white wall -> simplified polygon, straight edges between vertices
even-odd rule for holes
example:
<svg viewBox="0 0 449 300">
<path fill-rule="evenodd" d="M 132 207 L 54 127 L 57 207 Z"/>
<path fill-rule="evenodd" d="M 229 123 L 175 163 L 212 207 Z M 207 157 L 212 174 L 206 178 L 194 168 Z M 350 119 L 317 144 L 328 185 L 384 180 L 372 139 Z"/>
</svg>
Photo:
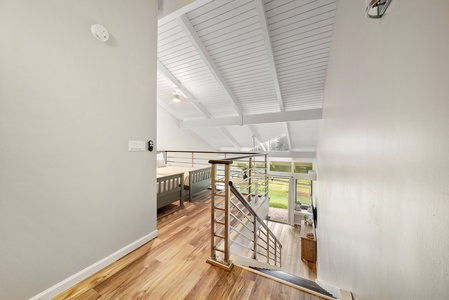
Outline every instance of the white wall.
<svg viewBox="0 0 449 300">
<path fill-rule="evenodd" d="M 179 127 L 179 121 L 160 106 L 157 106 L 157 140 L 156 147 L 159 151 L 164 150 L 184 150 L 189 151 L 193 150 L 200 151 L 198 150 L 207 151 L 219 151 L 208 143 L 191 130 L 189 129 L 184 129 Z"/>
<path fill-rule="evenodd" d="M 0 299 L 26 299 L 41 292 L 131 243 L 156 231 L 155 171 L 155 152 L 128 153 L 128 140 L 141 140 L 156 139 L 156 50 L 157 2 L 141 0 L 128 1 L 120 0 L 33 1 L 29 0 L 15 1 L 0 0 L 0 280 Z M 107 44 L 96 41 L 90 31 L 90 25 L 101 22 L 109 31 L 111 36 Z"/>
<path fill-rule="evenodd" d="M 449 279 L 449 170 L 449 134 L 449 2 L 441 0 L 421 1 L 394 0 L 384 18 L 377 20 L 364 18 L 365 1 L 339 0 L 327 80 L 322 124 L 317 153 L 319 189 L 317 197 L 318 207 L 318 278 L 324 282 L 353 291 L 357 299 L 447 299 L 449 294 L 447 290 Z"/>
</svg>

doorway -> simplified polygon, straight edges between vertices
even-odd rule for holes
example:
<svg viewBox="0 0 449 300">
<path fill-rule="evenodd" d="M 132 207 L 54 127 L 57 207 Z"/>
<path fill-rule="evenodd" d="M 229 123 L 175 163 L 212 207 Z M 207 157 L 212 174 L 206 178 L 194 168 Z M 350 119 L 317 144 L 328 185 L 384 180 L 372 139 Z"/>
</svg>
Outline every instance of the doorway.
<svg viewBox="0 0 449 300">
<path fill-rule="evenodd" d="M 283 223 L 289 223 L 289 194 L 290 179 L 289 177 L 275 176 L 269 176 L 268 188 L 269 204 L 268 216 L 268 220 Z"/>
</svg>

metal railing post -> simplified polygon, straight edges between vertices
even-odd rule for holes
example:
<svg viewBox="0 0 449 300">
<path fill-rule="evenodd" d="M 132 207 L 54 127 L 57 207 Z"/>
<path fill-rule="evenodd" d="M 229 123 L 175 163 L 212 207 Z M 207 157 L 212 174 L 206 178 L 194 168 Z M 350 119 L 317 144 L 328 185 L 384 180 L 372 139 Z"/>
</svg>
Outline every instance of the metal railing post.
<svg viewBox="0 0 449 300">
<path fill-rule="evenodd" d="M 224 263 L 227 265 L 231 264 L 230 263 L 229 259 L 230 255 L 229 230 L 229 223 L 230 217 L 229 210 L 230 198 L 229 200 L 230 194 L 229 186 L 230 170 L 230 165 L 228 164 L 226 165 L 225 166 L 225 221 L 224 238 L 225 236 L 224 243 Z"/>
<path fill-rule="evenodd" d="M 252 159 L 250 156 L 249 160 L 248 175 L 248 192 L 249 202 L 251 201 L 252 187 L 251 188 L 252 180 Z"/>
<path fill-rule="evenodd" d="M 211 190 L 211 252 L 210 259 L 216 260 L 215 247 L 215 232 L 216 228 L 215 217 L 215 203 L 216 185 L 215 181 L 216 175 L 216 164 L 212 164 L 211 173 L 212 171 Z"/>
<path fill-rule="evenodd" d="M 257 218 L 258 217 L 254 216 L 254 222 L 253 220 L 254 226 L 253 225 L 254 234 L 253 239 L 254 243 L 253 248 L 253 258 L 256 259 L 257 259 L 257 236 L 258 238 L 257 231 Z"/>
</svg>

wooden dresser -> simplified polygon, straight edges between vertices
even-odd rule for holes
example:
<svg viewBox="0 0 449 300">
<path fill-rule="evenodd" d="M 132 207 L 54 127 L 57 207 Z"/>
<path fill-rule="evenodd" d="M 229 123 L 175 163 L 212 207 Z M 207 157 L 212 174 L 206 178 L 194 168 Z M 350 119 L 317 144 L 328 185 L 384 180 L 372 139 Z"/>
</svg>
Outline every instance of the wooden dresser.
<svg viewBox="0 0 449 300">
<path fill-rule="evenodd" d="M 307 237 L 307 234 L 310 233 L 314 234 L 314 230 L 312 226 L 305 225 L 304 221 L 302 219 L 301 224 L 301 235 L 300 233 L 301 241 L 301 259 L 304 260 L 315 263 L 317 259 L 317 248 L 316 237 L 315 234 L 313 239 Z"/>
</svg>

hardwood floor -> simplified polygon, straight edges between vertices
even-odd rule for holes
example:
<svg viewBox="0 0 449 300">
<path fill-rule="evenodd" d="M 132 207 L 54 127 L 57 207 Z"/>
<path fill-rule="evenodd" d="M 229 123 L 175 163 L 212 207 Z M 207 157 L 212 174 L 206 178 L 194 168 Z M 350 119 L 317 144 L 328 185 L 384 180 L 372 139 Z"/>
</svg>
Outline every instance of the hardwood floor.
<svg viewBox="0 0 449 300">
<path fill-rule="evenodd" d="M 195 197 L 192 203 L 187 202 L 183 208 L 174 205 L 158 210 L 158 224 L 159 236 L 151 241 L 75 286 L 54 298 L 58 300 L 65 299 L 175 299 L 294 299 L 314 300 L 319 298 L 283 284 L 266 278 L 236 266 L 229 272 L 205 263 L 210 253 L 210 191 L 206 191 Z M 287 235 L 288 229 L 274 226 L 282 234 Z"/>
<path fill-rule="evenodd" d="M 300 226 L 292 226 L 281 223 L 269 221 L 268 225 L 270 229 L 280 241 L 283 246 L 282 249 L 282 268 L 285 272 L 311 280 L 315 280 L 317 278 L 316 267 L 316 263 L 307 262 L 301 260 L 301 240 L 300 236 L 301 228 Z"/>
</svg>

